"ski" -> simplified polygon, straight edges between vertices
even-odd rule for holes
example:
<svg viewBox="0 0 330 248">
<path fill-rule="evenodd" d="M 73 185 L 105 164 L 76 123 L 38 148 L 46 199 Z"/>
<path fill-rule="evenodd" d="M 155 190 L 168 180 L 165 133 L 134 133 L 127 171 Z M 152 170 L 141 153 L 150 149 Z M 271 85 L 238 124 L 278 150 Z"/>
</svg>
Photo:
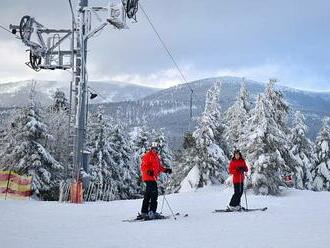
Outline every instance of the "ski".
<svg viewBox="0 0 330 248">
<path fill-rule="evenodd" d="M 268 207 L 265 207 L 261 208 L 254 208 L 248 209 L 242 208 L 242 210 L 238 211 L 234 211 L 227 209 L 217 209 L 212 212 L 214 213 L 220 213 L 224 212 L 222 213 L 231 212 L 245 212 L 260 211 L 264 211 L 268 209 Z"/>
<path fill-rule="evenodd" d="M 267 207 L 262 207 L 264 208 L 258 208 L 246 209 L 242 210 L 246 212 L 257 211 L 265 211 L 269 208 Z"/>
<path fill-rule="evenodd" d="M 169 215 L 167 216 L 162 216 L 161 218 L 147 219 L 137 219 L 139 218 L 127 219 L 121 221 L 123 222 L 138 222 L 153 221 L 162 220 L 166 219 L 170 219 L 172 217 Z"/>
<path fill-rule="evenodd" d="M 172 215 L 162 215 L 161 218 L 151 219 L 141 219 L 137 218 L 122 220 L 124 222 L 138 222 L 149 221 L 158 220 L 169 219 L 173 217 Z M 188 217 L 189 215 L 187 213 L 183 215 L 182 216 L 179 212 L 174 215 L 176 220 L 177 215 L 178 216 L 183 217 Z"/>
</svg>

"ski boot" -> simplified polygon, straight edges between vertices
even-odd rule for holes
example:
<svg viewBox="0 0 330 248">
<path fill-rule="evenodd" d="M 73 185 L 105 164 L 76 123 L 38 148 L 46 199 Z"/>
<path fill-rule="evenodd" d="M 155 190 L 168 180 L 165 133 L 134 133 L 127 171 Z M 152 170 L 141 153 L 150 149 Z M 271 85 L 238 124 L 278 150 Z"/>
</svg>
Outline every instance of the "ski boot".
<svg viewBox="0 0 330 248">
<path fill-rule="evenodd" d="M 226 210 L 231 211 L 229 212 L 241 211 L 242 209 L 242 207 L 240 205 L 236 206 L 232 206 L 228 205 Z"/>
<path fill-rule="evenodd" d="M 149 220 L 154 219 L 160 219 L 164 218 L 164 216 L 158 213 L 153 211 L 149 211 L 148 214 L 148 218 Z"/>
<path fill-rule="evenodd" d="M 148 216 L 148 214 L 146 213 L 141 213 L 140 215 L 140 212 L 136 218 L 136 220 L 145 220 Z"/>
</svg>

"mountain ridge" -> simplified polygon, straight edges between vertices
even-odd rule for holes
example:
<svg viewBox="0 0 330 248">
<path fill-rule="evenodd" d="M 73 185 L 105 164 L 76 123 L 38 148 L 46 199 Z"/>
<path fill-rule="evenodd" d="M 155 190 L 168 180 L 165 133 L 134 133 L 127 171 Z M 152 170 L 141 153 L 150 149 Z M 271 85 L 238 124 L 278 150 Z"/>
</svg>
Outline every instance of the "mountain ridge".
<svg viewBox="0 0 330 248">
<path fill-rule="evenodd" d="M 153 128 L 163 128 L 173 146 L 171 147 L 180 148 L 183 134 L 187 131 L 193 129 L 196 124 L 197 117 L 201 115 L 204 108 L 206 92 L 216 81 L 223 81 L 221 90 L 220 103 L 223 112 L 227 110 L 234 102 L 238 94 L 242 79 L 235 77 L 214 77 L 195 81 L 185 84 L 181 84 L 154 93 L 135 101 L 112 103 L 104 103 L 105 113 L 128 124 L 129 126 L 140 125 L 146 123 Z M 307 124 L 309 128 L 309 137 L 314 138 L 319 130 L 321 123 L 321 119 L 325 116 L 330 116 L 330 94 L 304 91 L 286 87 L 279 85 L 275 85 L 275 88 L 280 90 L 284 95 L 292 110 L 291 115 L 294 111 L 301 110 L 305 115 Z M 252 102 L 254 102 L 259 94 L 264 92 L 266 84 L 250 80 L 246 80 L 247 88 L 249 92 Z M 194 90 L 193 99 L 193 119 L 191 122 L 189 117 L 190 101 L 190 89 Z"/>
<path fill-rule="evenodd" d="M 42 103 L 42 105 L 47 104 L 51 101 L 52 96 L 57 89 L 64 91 L 68 99 L 69 97 L 70 82 L 66 81 L 54 81 L 42 80 L 38 81 L 32 80 L 23 80 L 23 81 L 4 83 L 0 84 L 0 107 L 24 106 L 28 98 L 30 90 L 32 86 L 32 82 L 36 82 L 36 97 L 38 101 Z M 159 90 L 158 88 L 143 86 L 135 84 L 113 81 L 90 81 L 89 84 L 90 92 L 96 93 L 100 96 L 93 101 L 93 103 L 109 102 L 113 102 L 129 100 L 134 100 L 142 98 Z"/>
<path fill-rule="evenodd" d="M 223 81 L 221 92 L 220 103 L 223 112 L 234 103 L 240 88 L 242 82 L 242 78 L 228 77 L 213 77 L 197 80 L 184 84 L 180 84 L 166 89 L 152 88 L 147 88 L 142 86 L 126 83 L 117 82 L 111 83 L 102 81 L 100 82 L 90 81 L 90 87 L 100 96 L 95 99 L 90 101 L 92 112 L 101 103 L 104 107 L 106 114 L 121 121 L 131 127 L 141 125 L 146 122 L 152 128 L 163 128 L 173 148 L 179 148 L 182 141 L 182 136 L 186 131 L 194 129 L 197 119 L 201 114 L 204 108 L 206 92 L 216 81 Z M 283 93 L 289 104 L 292 110 L 291 115 L 294 111 L 299 110 L 304 113 L 309 130 L 308 134 L 311 139 L 314 139 L 321 125 L 321 119 L 325 116 L 330 116 L 330 92 L 316 92 L 297 89 L 275 84 L 275 87 Z M 26 104 L 30 88 L 26 85 L 31 85 L 31 81 L 21 81 L 26 84 L 21 90 L 16 83 L 16 88 L 6 91 L 5 87 L 10 88 L 8 84 L 0 84 L 0 109 L 5 109 Z M 52 92 L 55 92 L 56 88 L 65 89 L 61 83 L 54 81 L 37 81 L 37 89 L 45 93 L 38 95 L 37 100 L 44 103 L 50 102 Z M 266 83 L 259 82 L 252 80 L 246 80 L 247 88 L 249 92 L 251 100 L 254 102 L 259 94 L 265 91 Z M 193 99 L 193 119 L 190 121 L 190 89 L 194 90 Z M 10 95 L 9 104 L 5 102 L 3 97 L 5 94 Z M 63 84 L 70 83 L 62 81 Z"/>
</svg>

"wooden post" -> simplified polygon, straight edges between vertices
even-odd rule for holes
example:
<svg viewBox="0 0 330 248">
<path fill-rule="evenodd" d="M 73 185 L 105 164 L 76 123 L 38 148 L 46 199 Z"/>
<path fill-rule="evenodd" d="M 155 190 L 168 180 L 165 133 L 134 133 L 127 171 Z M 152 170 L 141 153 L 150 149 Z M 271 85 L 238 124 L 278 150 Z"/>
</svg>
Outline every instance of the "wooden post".
<svg viewBox="0 0 330 248">
<path fill-rule="evenodd" d="M 5 197 L 5 199 L 6 201 L 9 186 L 9 183 L 11 175 L 11 169 L 9 172 L 7 183 Z"/>
</svg>

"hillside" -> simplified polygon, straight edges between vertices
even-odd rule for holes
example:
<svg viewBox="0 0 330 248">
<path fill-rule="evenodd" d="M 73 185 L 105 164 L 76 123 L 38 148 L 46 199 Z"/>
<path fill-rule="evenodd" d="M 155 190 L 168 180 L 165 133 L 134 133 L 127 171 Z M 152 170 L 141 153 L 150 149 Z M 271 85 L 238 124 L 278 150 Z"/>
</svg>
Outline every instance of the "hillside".
<svg viewBox="0 0 330 248">
<path fill-rule="evenodd" d="M 92 112 L 98 104 L 104 105 L 106 114 L 112 117 L 119 119 L 130 126 L 136 126 L 145 123 L 154 128 L 164 128 L 165 132 L 169 139 L 172 148 L 180 148 L 184 132 L 193 129 L 197 119 L 203 111 L 206 93 L 216 80 L 223 82 L 220 104 L 224 112 L 234 101 L 240 88 L 241 78 L 229 77 L 221 77 L 219 78 L 211 78 L 195 81 L 188 84 L 183 84 L 163 90 L 136 85 L 117 82 L 90 82 L 90 86 L 99 93 L 100 96 L 91 101 L 90 100 Z M 322 118 L 327 115 L 330 115 L 330 92 L 311 92 L 298 90 L 278 85 L 277 87 L 282 91 L 291 107 L 291 112 L 298 110 L 302 111 L 305 115 L 307 124 L 309 128 L 308 135 L 310 138 L 314 139 L 320 127 Z M 0 109 L 5 107 L 20 106 L 26 104 L 31 86 L 31 81 L 25 81 L 8 84 L 0 84 Z M 58 88 L 66 92 L 70 91 L 68 82 L 42 81 L 44 82 L 37 81 L 37 99 L 44 104 L 49 102 L 53 93 Z M 265 84 L 249 80 L 247 80 L 247 86 L 252 102 L 265 88 Z M 190 86 L 193 90 L 193 119 L 190 123 L 189 113 L 190 99 Z M 5 112 L 4 117 L 9 116 Z"/>
<path fill-rule="evenodd" d="M 137 100 L 149 95 L 158 91 L 160 89 L 121 82 L 109 81 L 90 81 L 89 85 L 92 91 L 96 91 L 99 95 L 97 98 L 93 99 L 93 103 L 114 102 L 132 100 Z M 30 79 L 27 81 L 23 81 L 0 84 L 0 108 L 16 106 L 22 106 L 26 104 L 32 84 Z M 36 81 L 36 99 L 43 104 L 48 104 L 50 101 L 52 96 L 57 89 L 64 91 L 69 99 L 70 83 L 61 81 Z"/>
<path fill-rule="evenodd" d="M 212 78 L 195 81 L 188 84 L 184 84 L 169 88 L 155 93 L 140 100 L 134 101 L 105 104 L 106 113 L 124 121 L 132 126 L 141 124 L 146 121 L 151 127 L 158 128 L 164 128 L 166 133 L 169 137 L 172 147 L 180 147 L 183 133 L 190 128 L 194 127 L 196 119 L 202 112 L 204 108 L 205 98 L 207 90 L 212 86 L 215 81 L 223 81 L 220 103 L 223 111 L 233 104 L 240 88 L 241 78 L 229 77 L 221 77 L 219 78 Z M 330 93 L 322 93 L 303 91 L 277 85 L 277 87 L 282 91 L 291 108 L 291 112 L 298 110 L 302 111 L 305 115 L 307 124 L 310 129 L 308 134 L 310 138 L 314 138 L 319 130 L 322 118 L 326 115 L 330 115 Z M 247 87 L 252 101 L 254 101 L 258 95 L 263 92 L 265 88 L 265 84 L 249 80 L 247 80 Z M 193 89 L 194 93 L 193 98 L 193 122 L 190 124 L 189 114 L 190 92 L 189 86 Z"/>
<path fill-rule="evenodd" d="M 23 243 L 25 247 L 42 248 L 62 248 L 66 247 L 75 248 L 106 248 L 110 247 L 123 248 L 148 248 L 152 247 L 189 248 L 213 248 L 218 247 L 235 248 L 239 247 L 250 248 L 263 248 L 267 247 L 282 248 L 324 248 L 328 246 L 329 238 L 329 222 L 326 216 L 330 216 L 330 198 L 327 192 L 316 192 L 285 189 L 281 197 L 247 195 L 249 207 L 269 206 L 266 212 L 230 213 L 212 213 L 213 209 L 226 207 L 232 193 L 232 189 L 213 186 L 201 189 L 196 192 L 184 193 L 166 196 L 174 212 L 189 213 L 189 217 L 178 217 L 177 220 L 172 219 L 135 223 L 122 222 L 123 219 L 134 217 L 140 209 L 141 200 L 86 203 L 82 205 L 77 205 L 54 202 L 26 201 L 0 201 L 0 206 L 2 217 L 0 228 L 0 239 L 3 247 L 20 248 Z M 164 205 L 164 213 L 169 214 L 168 208 Z M 159 210 L 163 197 L 159 196 Z"/>
</svg>

